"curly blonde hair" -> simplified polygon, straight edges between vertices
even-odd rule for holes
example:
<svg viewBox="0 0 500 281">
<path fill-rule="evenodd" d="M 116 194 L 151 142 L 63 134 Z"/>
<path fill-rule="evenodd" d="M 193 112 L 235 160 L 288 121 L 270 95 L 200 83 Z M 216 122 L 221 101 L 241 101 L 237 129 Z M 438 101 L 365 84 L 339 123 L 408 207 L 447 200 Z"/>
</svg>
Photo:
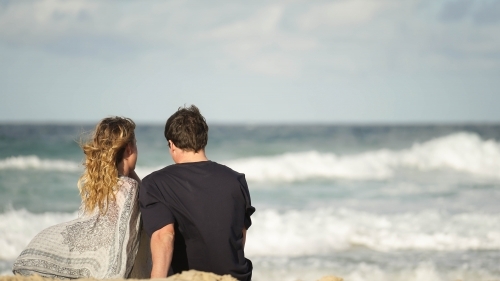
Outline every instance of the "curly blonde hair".
<svg viewBox="0 0 500 281">
<path fill-rule="evenodd" d="M 78 182 L 78 186 L 82 200 L 82 208 L 84 213 L 92 213 L 97 207 L 102 215 L 106 213 L 110 200 L 115 200 L 114 189 L 118 183 L 119 179 L 117 166 L 121 161 L 127 145 L 131 143 L 135 145 L 135 124 L 130 118 L 116 117 L 102 119 L 96 127 L 90 140 L 80 145 L 85 155 L 84 172 Z"/>
</svg>

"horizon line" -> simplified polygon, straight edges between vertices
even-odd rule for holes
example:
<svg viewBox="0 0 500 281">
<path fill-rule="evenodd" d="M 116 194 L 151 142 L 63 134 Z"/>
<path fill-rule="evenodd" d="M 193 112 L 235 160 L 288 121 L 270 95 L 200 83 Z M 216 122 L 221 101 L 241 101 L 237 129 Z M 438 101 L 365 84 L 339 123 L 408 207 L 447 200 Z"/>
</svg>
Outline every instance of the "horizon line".
<svg viewBox="0 0 500 281">
<path fill-rule="evenodd" d="M 271 122 L 241 121 L 207 121 L 207 124 L 211 126 L 309 126 L 377 126 L 462 126 L 485 125 L 500 125 L 500 120 L 496 121 L 491 120 L 481 121 L 453 121 L 449 120 L 445 121 L 420 121 L 414 120 L 416 121 L 275 121 Z M 92 126 L 98 123 L 89 121 L 73 121 L 37 120 L 12 120 L 4 121 L 0 120 L 0 125 L 49 125 L 72 126 L 79 125 Z M 166 123 L 162 121 L 134 121 L 137 125 L 146 126 L 162 126 Z"/>
</svg>

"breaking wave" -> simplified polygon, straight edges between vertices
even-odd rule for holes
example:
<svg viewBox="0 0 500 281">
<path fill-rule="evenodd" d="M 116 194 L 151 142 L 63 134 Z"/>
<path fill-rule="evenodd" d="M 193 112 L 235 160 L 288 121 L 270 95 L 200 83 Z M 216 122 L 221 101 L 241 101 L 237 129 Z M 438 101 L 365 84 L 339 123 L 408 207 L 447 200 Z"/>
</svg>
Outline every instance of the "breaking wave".
<svg viewBox="0 0 500 281">
<path fill-rule="evenodd" d="M 307 255 L 330 254 L 340 250 L 346 250 L 357 247 L 363 247 L 379 251 L 418 250 L 452 251 L 461 250 L 500 250 L 500 216 L 481 213 L 465 213 L 452 215 L 429 210 L 415 213 L 408 213 L 389 215 L 374 214 L 346 209 L 325 208 L 313 210 L 293 210 L 282 212 L 275 210 L 262 210 L 251 216 L 254 223 L 249 230 L 247 254 L 257 256 L 302 256 Z"/>
<path fill-rule="evenodd" d="M 393 178 L 401 169 L 410 169 L 418 171 L 453 171 L 496 180 L 500 179 L 500 144 L 492 140 L 483 140 L 477 134 L 463 132 L 449 135 L 421 143 L 416 143 L 407 149 L 399 150 L 382 149 L 349 155 L 338 155 L 334 153 L 324 153 L 313 150 L 305 152 L 287 153 L 281 155 L 235 159 L 221 162 L 233 169 L 246 174 L 247 180 L 255 182 L 289 182 L 316 179 L 380 180 Z M 68 172 L 81 171 L 82 167 L 80 163 L 58 159 L 41 159 L 36 156 L 17 156 L 0 160 L 0 169 L 29 169 L 50 170 Z M 136 170 L 139 176 L 143 177 L 155 170 L 162 168 L 161 166 L 155 167 L 138 166 Z"/>
<path fill-rule="evenodd" d="M 466 173 L 478 176 L 500 179 L 500 144 L 492 140 L 482 140 L 478 135 L 469 133 L 458 133 L 438 138 L 422 143 L 417 143 L 408 149 L 396 150 L 383 149 L 351 155 L 339 156 L 333 153 L 321 153 L 317 151 L 290 153 L 269 157 L 256 157 L 229 161 L 225 164 L 237 171 L 245 173 L 248 180 L 253 181 L 284 181 L 288 182 L 305 180 L 317 178 L 363 180 L 392 178 L 400 169 L 412 169 L 420 171 L 447 170 Z"/>
<path fill-rule="evenodd" d="M 11 157 L 1 160 L 0 161 L 0 170 L 11 169 L 18 169 L 22 170 L 29 169 L 48 170 L 69 172 L 78 171 L 82 171 L 82 165 L 75 162 L 57 159 L 41 159 L 37 156 L 31 155 L 29 156 L 21 156 Z"/>
<path fill-rule="evenodd" d="M 500 215 L 475 212 L 456 214 L 448 214 L 433 210 L 388 215 L 369 213 L 349 209 L 319 208 L 321 209 L 280 211 L 272 209 L 261 209 L 252 216 L 253 224 L 249 230 L 245 252 L 250 256 L 281 256 L 286 257 L 330 254 L 358 247 L 363 247 L 379 251 L 420 250 L 445 251 L 468 250 L 500 250 Z M 74 219 L 78 213 L 58 213 L 54 212 L 34 214 L 24 210 L 11 210 L 0 214 L 0 260 L 14 260 L 37 233 L 49 226 Z"/>
<path fill-rule="evenodd" d="M 36 234 L 48 227 L 60 223 L 74 219 L 77 217 L 77 212 L 73 213 L 55 213 L 51 212 L 40 214 L 31 213 L 23 209 L 24 210 L 11 210 L 4 213 L 0 213 L 0 260 L 12 260 L 16 258 Z"/>
</svg>

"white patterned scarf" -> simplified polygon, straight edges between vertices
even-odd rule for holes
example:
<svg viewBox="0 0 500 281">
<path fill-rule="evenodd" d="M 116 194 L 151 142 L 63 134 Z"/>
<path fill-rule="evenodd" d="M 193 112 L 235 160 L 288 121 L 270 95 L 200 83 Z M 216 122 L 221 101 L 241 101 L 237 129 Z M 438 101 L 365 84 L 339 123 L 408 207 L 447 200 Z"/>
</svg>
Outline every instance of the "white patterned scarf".
<svg viewBox="0 0 500 281">
<path fill-rule="evenodd" d="M 13 269 L 14 274 L 29 275 L 36 274 L 46 277 L 64 279 L 71 279 L 89 277 L 101 279 L 110 278 L 125 278 L 130 274 L 139 247 L 140 231 L 140 215 L 138 203 L 138 183 L 133 179 L 122 176 L 119 180 L 115 195 L 116 201 L 109 204 L 106 214 L 102 215 L 96 210 L 93 214 L 83 215 L 75 220 L 50 227 L 44 230 L 34 237 L 27 247 L 14 262 Z"/>
</svg>

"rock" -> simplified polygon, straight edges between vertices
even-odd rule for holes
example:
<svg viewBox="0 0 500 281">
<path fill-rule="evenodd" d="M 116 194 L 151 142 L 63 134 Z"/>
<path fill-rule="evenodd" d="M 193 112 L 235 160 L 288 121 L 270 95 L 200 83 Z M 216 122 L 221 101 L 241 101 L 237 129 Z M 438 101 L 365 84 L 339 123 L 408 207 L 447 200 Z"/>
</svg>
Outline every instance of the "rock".
<svg viewBox="0 0 500 281">
<path fill-rule="evenodd" d="M 325 276 L 321 278 L 317 281 L 343 281 L 343 278 L 338 277 L 334 276 Z"/>
<path fill-rule="evenodd" d="M 225 275 L 221 276 L 213 273 L 204 272 L 193 270 L 185 271 L 179 274 L 176 274 L 167 278 L 163 278 L 153 279 L 156 281 L 238 281 L 238 280 L 229 275 Z M 37 275 L 27 277 L 18 275 L 12 275 L 8 276 L 0 276 L 0 281 L 52 281 L 55 279 L 45 278 L 41 277 Z M 338 277 L 332 276 L 325 276 L 317 281 L 343 281 L 343 279 Z M 140 279 L 109 279 L 105 281 L 133 281 L 135 280 L 140 281 Z M 81 281 L 97 281 L 98 279 L 89 278 L 87 279 L 75 279 Z"/>
<path fill-rule="evenodd" d="M 212 273 L 198 271 L 194 270 L 190 270 L 177 274 L 171 276 L 167 278 L 159 278 L 153 280 L 162 281 L 238 281 L 238 280 L 229 275 L 222 276 Z M 30 276 L 11 275 L 7 276 L 0 276 L 0 281 L 48 281 L 59 280 L 57 279 L 44 278 L 37 275 Z M 140 281 L 140 279 L 108 279 L 105 281 Z M 99 279 L 89 278 L 84 278 L 75 280 L 82 281 L 96 281 Z"/>
<path fill-rule="evenodd" d="M 27 277 L 18 275 L 11 275 L 9 276 L 0 276 L 0 281 L 46 281 L 51 279 L 44 278 L 40 276 L 36 275 Z"/>
<path fill-rule="evenodd" d="M 185 271 L 179 274 L 176 274 L 166 278 L 166 281 L 239 281 L 233 277 L 229 275 L 225 275 L 221 276 L 213 273 L 204 272 L 193 270 L 188 270 L 190 271 Z"/>
</svg>

